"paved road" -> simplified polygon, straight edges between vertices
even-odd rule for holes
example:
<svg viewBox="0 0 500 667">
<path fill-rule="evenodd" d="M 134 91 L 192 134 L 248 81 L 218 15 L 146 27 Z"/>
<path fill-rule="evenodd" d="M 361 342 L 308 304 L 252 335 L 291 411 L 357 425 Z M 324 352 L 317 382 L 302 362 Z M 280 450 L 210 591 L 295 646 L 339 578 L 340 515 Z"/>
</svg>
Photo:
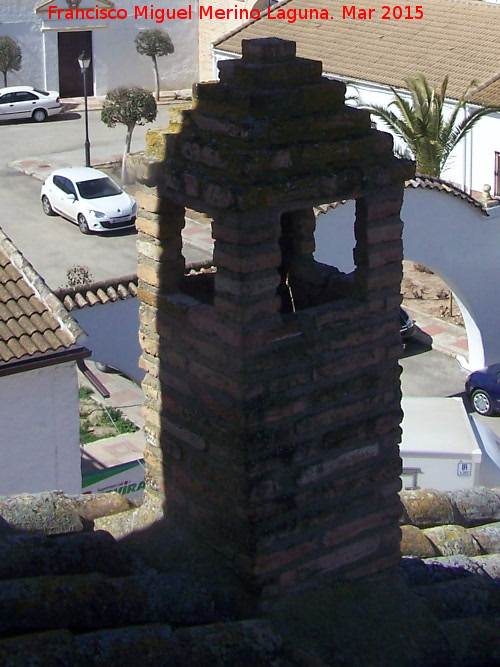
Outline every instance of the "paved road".
<svg viewBox="0 0 500 667">
<path fill-rule="evenodd" d="M 422 396 L 441 397 L 462 395 L 468 372 L 463 369 L 454 357 L 441 353 L 417 342 L 411 342 L 406 347 L 403 357 L 400 362 L 403 369 L 401 379 L 403 396 Z"/>
<path fill-rule="evenodd" d="M 136 234 L 128 232 L 118 234 L 83 236 L 76 226 L 60 218 L 48 218 L 42 212 L 39 199 L 40 182 L 9 167 L 10 162 L 34 156 L 50 163 L 51 160 L 62 160 L 74 164 L 83 164 L 84 119 L 80 113 L 70 112 L 40 124 L 24 121 L 0 124 L 0 141 L 2 148 L 0 159 L 0 199 L 2 203 L 0 226 L 54 289 L 67 284 L 66 271 L 76 264 L 89 267 L 95 281 L 136 273 Z M 100 111 L 89 111 L 89 129 L 92 163 L 105 162 L 121 153 L 125 135 L 124 127 L 108 128 L 100 121 Z M 168 125 L 168 105 L 161 105 L 159 111 L 157 121 L 147 126 L 139 126 L 134 130 L 132 152 L 144 149 L 146 130 L 154 125 L 163 126 Z M 194 253 L 187 259 L 200 260 L 199 253 Z"/>
<path fill-rule="evenodd" d="M 462 398 L 467 411 L 473 414 L 500 438 L 500 415 L 496 415 L 485 417 L 475 414 L 464 392 L 464 384 L 469 372 L 463 369 L 454 357 L 431 349 L 417 342 L 408 345 L 400 362 L 403 369 L 401 377 L 401 383 L 403 396 L 421 396 L 440 397 L 457 396 Z"/>
</svg>

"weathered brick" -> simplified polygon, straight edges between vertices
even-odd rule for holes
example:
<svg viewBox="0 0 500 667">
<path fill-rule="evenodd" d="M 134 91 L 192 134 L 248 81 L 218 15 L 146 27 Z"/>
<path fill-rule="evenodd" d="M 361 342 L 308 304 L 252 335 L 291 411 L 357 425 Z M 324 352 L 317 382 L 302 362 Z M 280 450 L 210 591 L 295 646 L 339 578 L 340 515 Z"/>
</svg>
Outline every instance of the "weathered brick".
<svg viewBox="0 0 500 667">
<path fill-rule="evenodd" d="M 318 550 L 317 538 L 314 538 L 301 544 L 295 545 L 286 550 L 257 557 L 254 568 L 254 574 L 258 576 L 267 572 L 272 571 L 279 570 L 293 562 L 301 559 Z"/>
<path fill-rule="evenodd" d="M 214 251 L 214 261 L 218 267 L 224 268 L 235 273 L 250 273 L 272 269 L 277 269 L 281 262 L 281 252 L 272 245 L 263 245 L 253 249 L 253 252 L 243 256 L 241 247 L 224 244 L 224 247 L 216 244 Z"/>
<path fill-rule="evenodd" d="M 139 360 L 139 367 L 146 372 L 154 377 L 159 377 L 160 363 L 159 359 L 155 357 L 151 357 L 149 354 L 143 353 Z"/>
<path fill-rule="evenodd" d="M 404 177 L 411 167 L 392 158 L 392 139 L 371 129 L 368 113 L 343 106 L 344 85 L 321 80 L 317 64 L 296 60 L 292 44 L 266 41 L 245 45 L 243 60 L 221 64 L 224 82 L 197 86 L 195 109 L 165 135 L 167 156 L 158 171 L 158 199 L 145 190 L 139 229 L 139 294 L 145 305 L 141 313 L 142 366 L 153 376 L 145 385 L 146 430 L 151 434 L 151 468 L 148 484 L 161 502 L 164 484 L 171 516 L 226 558 L 229 564 L 268 592 L 334 577 L 376 572 L 396 562 L 399 548 L 397 540 L 399 471 L 399 338 L 397 315 L 401 270 L 400 211 Z M 356 200 L 356 270 L 345 279 L 313 262 L 315 220 L 311 205 L 345 198 Z M 185 279 L 179 233 L 184 223 L 184 204 L 213 216 L 215 275 L 208 281 Z M 293 306 L 283 282 L 286 274 L 294 296 Z M 261 69 L 269 86 L 258 85 Z"/>
<path fill-rule="evenodd" d="M 153 213 L 157 213 L 160 208 L 160 198 L 153 192 L 142 189 L 137 189 L 134 195 L 136 201 L 138 206 L 139 207 Z"/>
<path fill-rule="evenodd" d="M 198 450 L 205 450 L 207 447 L 206 443 L 204 439 L 195 434 L 190 430 L 179 426 L 174 423 L 164 415 L 162 413 L 161 422 L 161 428 L 177 440 L 185 443 Z"/>
</svg>

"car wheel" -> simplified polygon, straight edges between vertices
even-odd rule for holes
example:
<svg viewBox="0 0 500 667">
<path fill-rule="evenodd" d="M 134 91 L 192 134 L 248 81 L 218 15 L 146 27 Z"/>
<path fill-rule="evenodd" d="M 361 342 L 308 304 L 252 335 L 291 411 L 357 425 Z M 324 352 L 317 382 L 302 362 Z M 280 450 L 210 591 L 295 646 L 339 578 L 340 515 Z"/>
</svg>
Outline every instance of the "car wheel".
<svg viewBox="0 0 500 667">
<path fill-rule="evenodd" d="M 110 367 L 106 364 L 102 362 L 95 362 L 95 365 L 98 370 L 105 373 L 110 371 Z"/>
<path fill-rule="evenodd" d="M 77 219 L 79 228 L 82 234 L 89 234 L 89 229 L 88 224 L 83 214 L 79 214 Z"/>
<path fill-rule="evenodd" d="M 473 392 L 471 398 L 473 406 L 476 412 L 482 415 L 491 415 L 493 412 L 492 403 L 490 398 L 488 394 L 483 390 L 478 389 Z"/>
<path fill-rule="evenodd" d="M 32 117 L 35 122 L 44 122 L 47 117 L 47 113 L 44 109 L 38 108 L 40 109 L 37 109 L 33 112 Z"/>
<path fill-rule="evenodd" d="M 54 216 L 55 214 L 54 210 L 53 210 L 49 200 L 47 196 L 43 194 L 41 202 L 42 201 L 43 212 L 48 216 Z"/>
</svg>

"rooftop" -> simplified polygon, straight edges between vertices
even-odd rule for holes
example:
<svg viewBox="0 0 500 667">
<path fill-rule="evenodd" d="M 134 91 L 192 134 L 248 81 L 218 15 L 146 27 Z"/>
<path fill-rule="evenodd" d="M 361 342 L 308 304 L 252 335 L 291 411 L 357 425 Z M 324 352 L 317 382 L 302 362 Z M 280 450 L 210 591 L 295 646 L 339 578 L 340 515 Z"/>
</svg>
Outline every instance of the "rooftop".
<svg viewBox="0 0 500 667">
<path fill-rule="evenodd" d="M 0 372 L 8 373 L 16 363 L 76 349 L 78 340 L 84 333 L 78 324 L 68 313 L 58 298 L 54 295 L 40 276 L 7 236 L 0 229 Z"/>
<path fill-rule="evenodd" d="M 311 3 L 307 0 L 285 0 L 270 9 L 271 19 L 275 17 L 280 9 L 297 13 L 297 20 L 270 20 L 265 13 L 261 18 L 248 22 L 214 42 L 215 49 L 241 55 L 241 39 L 275 37 L 297 41 L 297 56 L 321 60 L 326 74 L 350 80 L 367 81 L 401 88 L 405 88 L 404 79 L 423 72 L 432 84 L 439 85 L 447 74 L 451 77 L 447 93 L 453 98 L 458 98 L 474 79 L 480 90 L 472 100 L 478 103 L 500 105 L 499 67 L 497 53 L 497 38 L 500 31 L 500 6 L 493 3 L 462 0 L 421 0 L 422 18 L 410 20 L 383 20 L 385 2 L 372 2 L 369 6 L 376 9 L 371 20 L 343 18 L 344 3 L 339 0 L 318 0 L 314 5 L 314 9 L 325 10 L 334 21 L 298 18 L 299 13 L 310 9 Z"/>
</svg>

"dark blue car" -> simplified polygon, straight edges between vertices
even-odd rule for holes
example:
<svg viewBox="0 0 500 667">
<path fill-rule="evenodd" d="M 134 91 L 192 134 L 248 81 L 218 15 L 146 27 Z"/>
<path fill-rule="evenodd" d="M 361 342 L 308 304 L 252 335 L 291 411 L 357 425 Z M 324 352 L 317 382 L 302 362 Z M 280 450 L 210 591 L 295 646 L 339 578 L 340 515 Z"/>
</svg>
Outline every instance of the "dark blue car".
<svg viewBox="0 0 500 667">
<path fill-rule="evenodd" d="M 476 412 L 482 415 L 489 415 L 500 411 L 500 363 L 474 372 L 467 378 L 465 385 L 466 391 Z"/>
<path fill-rule="evenodd" d="M 408 313 L 401 307 L 399 309 L 400 328 L 400 332 L 403 343 L 405 343 L 412 339 L 415 335 L 415 325 L 412 319 Z"/>
</svg>

